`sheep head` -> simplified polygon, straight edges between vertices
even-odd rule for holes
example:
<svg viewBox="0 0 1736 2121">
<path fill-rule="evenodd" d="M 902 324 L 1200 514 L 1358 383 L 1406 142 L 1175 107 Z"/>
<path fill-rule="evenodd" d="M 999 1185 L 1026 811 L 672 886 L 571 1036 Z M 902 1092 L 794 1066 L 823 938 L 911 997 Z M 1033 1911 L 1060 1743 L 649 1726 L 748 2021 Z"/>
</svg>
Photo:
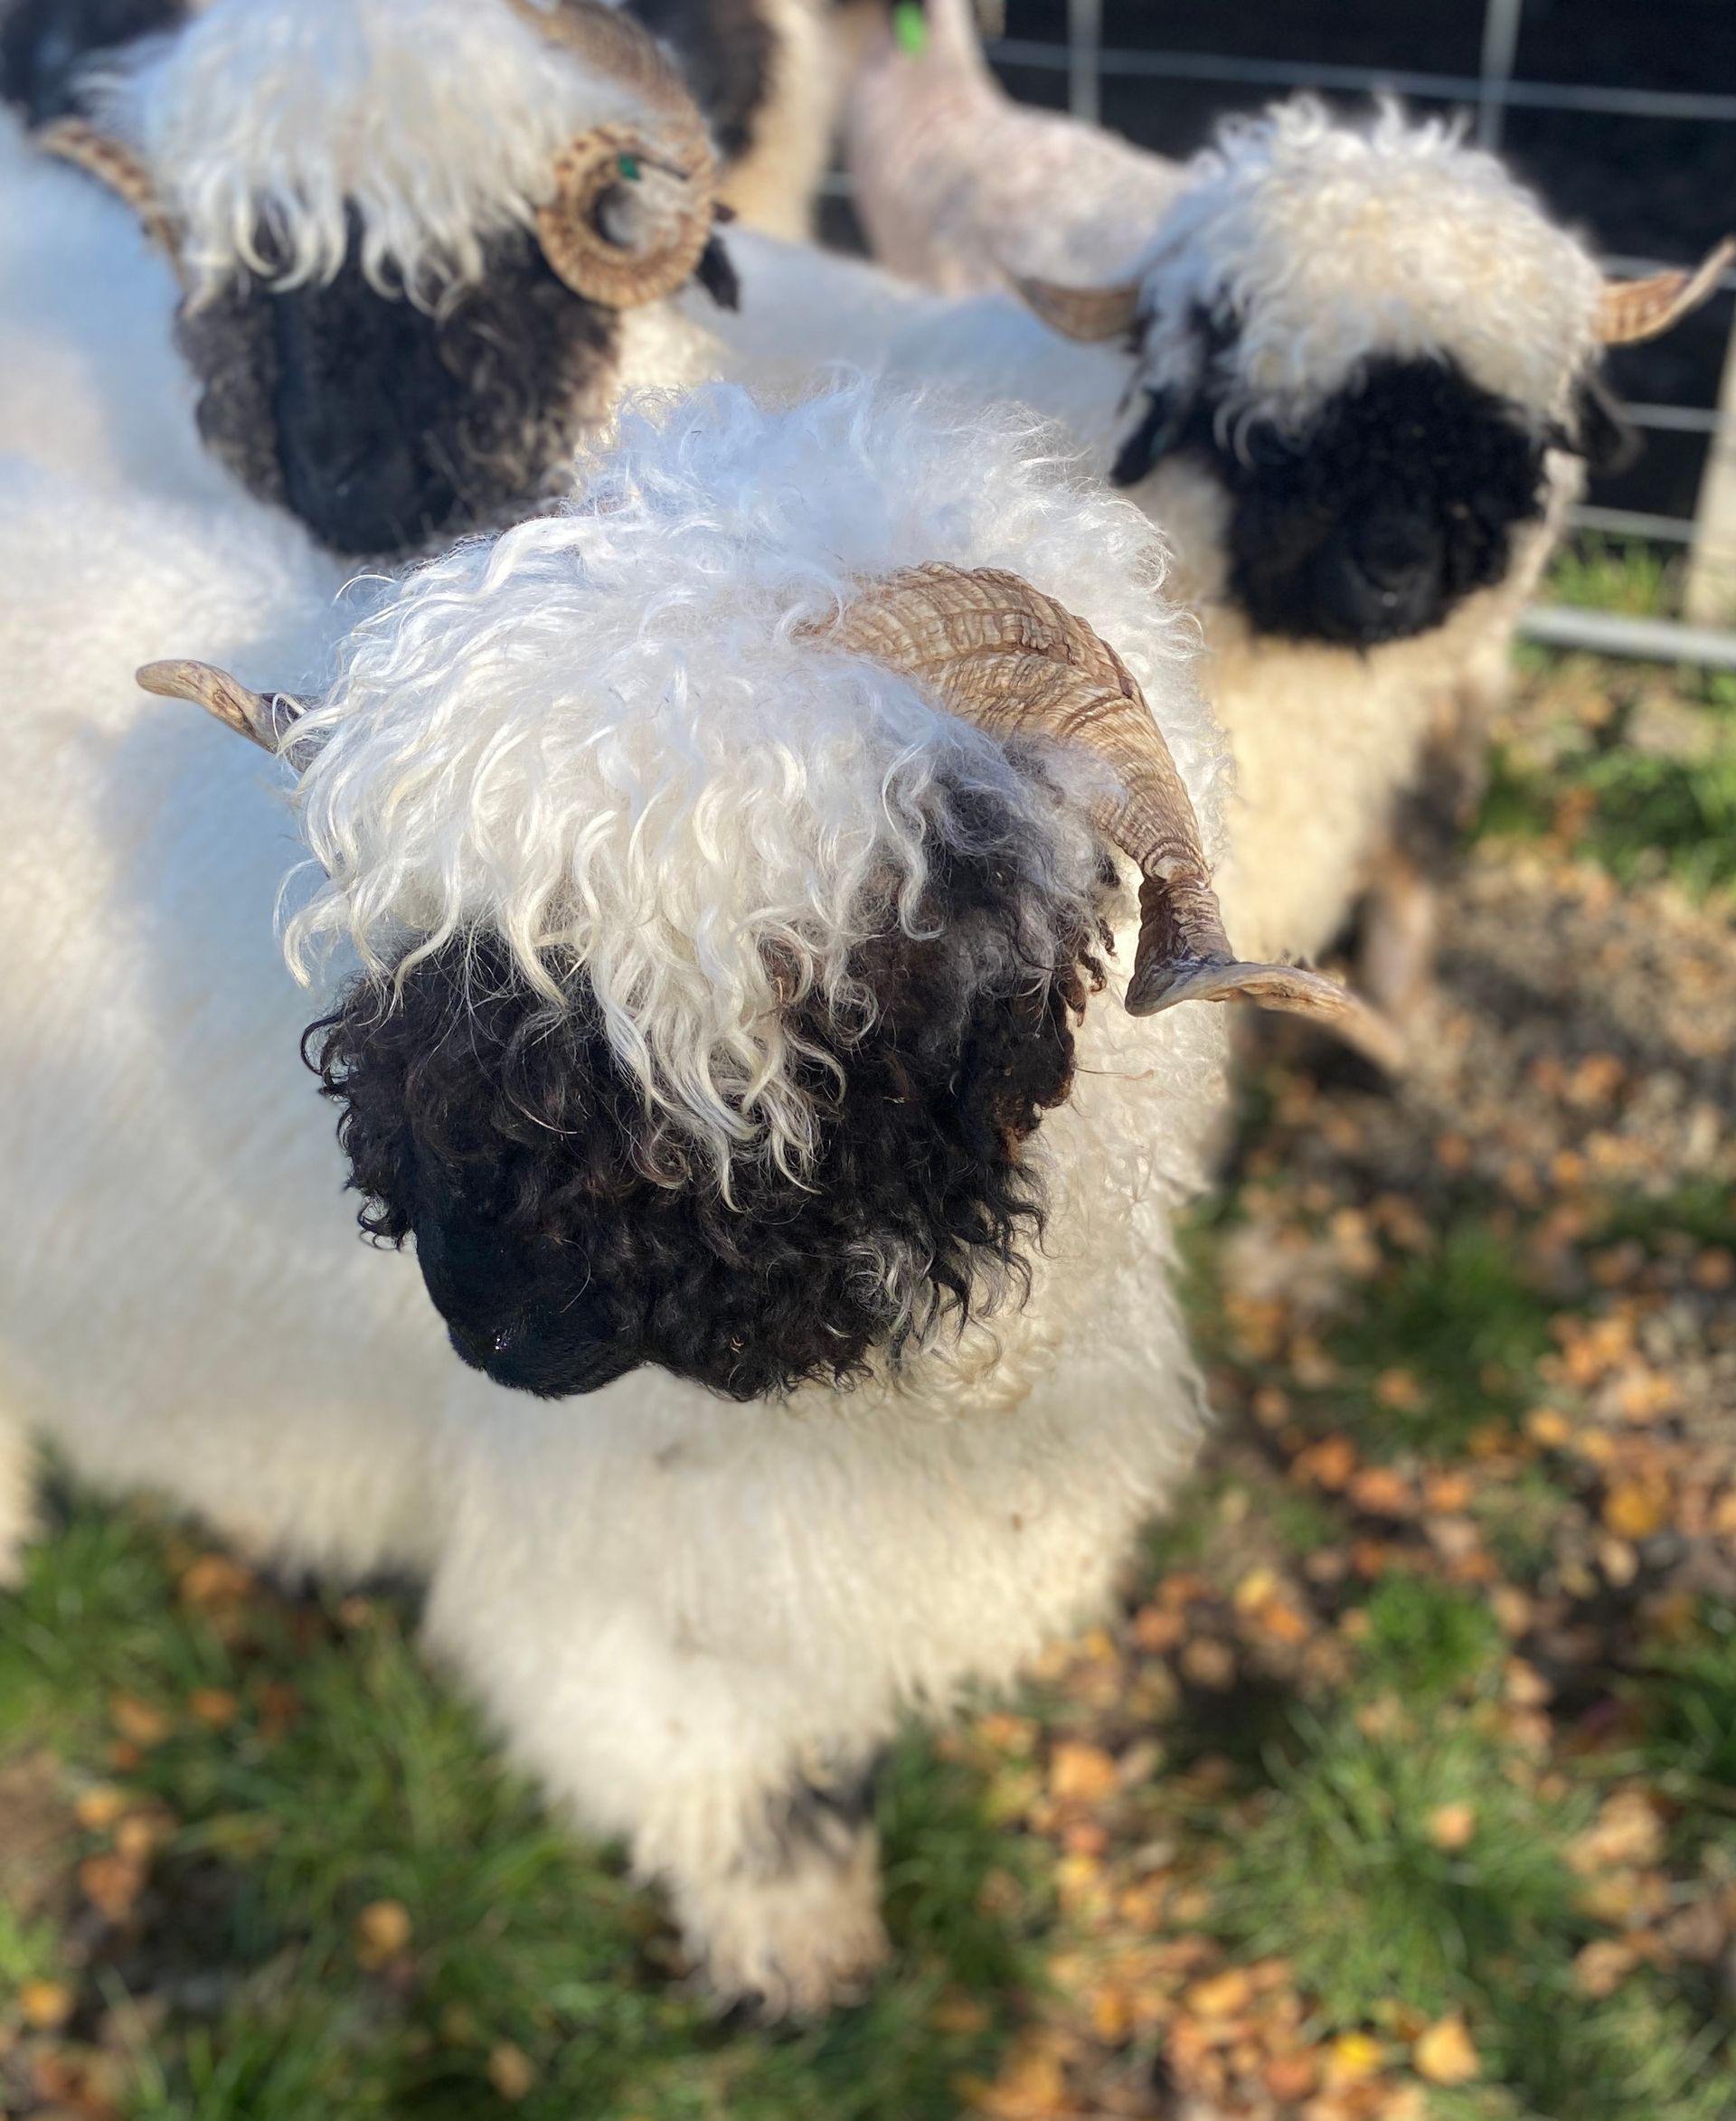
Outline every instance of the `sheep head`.
<svg viewBox="0 0 1736 2121">
<path fill-rule="evenodd" d="M 592 595 L 614 519 L 608 512 L 525 523 L 488 551 L 451 553 L 394 593 L 445 633 L 360 634 L 348 674 L 323 702 L 255 693 L 199 665 L 148 667 L 146 685 L 202 702 L 246 736 L 297 761 L 307 841 L 331 879 L 312 916 L 362 951 L 363 973 L 309 1036 L 374 1234 L 415 1243 L 426 1283 L 460 1354 L 500 1382 L 553 1396 L 591 1390 L 646 1362 L 740 1398 L 900 1373 L 941 1332 L 1023 1296 L 1046 1200 L 1038 1128 L 1071 1094 L 1080 1027 L 1109 973 L 1120 851 L 1138 869 L 1140 914 L 1125 1003 L 1164 1025 L 1139 1037 L 1173 1051 L 1179 1004 L 1239 993 L 1354 1026 L 1361 1020 L 1328 984 L 1298 968 L 1241 964 L 1225 940 L 1188 790 L 1139 684 L 1090 626 L 1011 570 L 934 563 L 816 583 L 813 558 L 755 589 L 750 551 L 741 603 L 695 604 L 718 570 L 714 530 L 693 526 L 707 560 L 686 573 L 675 541 L 662 583 L 618 576 L 619 599 Z M 430 826 L 469 848 L 418 881 Z"/>
<path fill-rule="evenodd" d="M 632 313 L 697 277 L 719 300 L 732 300 L 732 276 L 714 232 L 716 171 L 703 122 L 672 67 L 644 31 L 599 0 L 309 0 L 264 30 L 259 0 L 215 0 L 167 48 L 149 50 L 110 91 L 102 123 L 64 120 L 37 136 L 47 151 L 77 163 L 127 199 L 184 281 L 178 339 L 203 387 L 198 416 L 204 439 L 252 492 L 292 508 L 335 550 L 391 553 L 541 499 L 558 485 L 580 438 L 613 409 Z M 217 99 L 222 118 L 198 124 Z"/>
<path fill-rule="evenodd" d="M 1137 278 L 1090 288 L 1020 279 L 1022 297 L 1052 328 L 1080 342 L 1125 341 L 1135 365 L 1129 397 L 1137 410 L 1113 466 L 1118 484 L 1159 481 L 1150 499 L 1162 514 L 1161 482 L 1182 462 L 1203 472 L 1226 495 L 1226 589 L 1257 631 L 1367 646 L 1439 626 L 1466 596 L 1505 579 L 1516 532 L 1543 514 L 1552 448 L 1597 458 L 1624 435 L 1598 391 L 1600 350 L 1666 330 L 1707 297 L 1735 251 L 1722 245 L 1696 272 L 1607 285 L 1589 254 L 1490 158 L 1440 124 L 1410 125 L 1390 107 L 1366 129 L 1335 122 L 1306 98 L 1255 120 L 1234 120 L 1196 164 L 1155 234 Z"/>
</svg>

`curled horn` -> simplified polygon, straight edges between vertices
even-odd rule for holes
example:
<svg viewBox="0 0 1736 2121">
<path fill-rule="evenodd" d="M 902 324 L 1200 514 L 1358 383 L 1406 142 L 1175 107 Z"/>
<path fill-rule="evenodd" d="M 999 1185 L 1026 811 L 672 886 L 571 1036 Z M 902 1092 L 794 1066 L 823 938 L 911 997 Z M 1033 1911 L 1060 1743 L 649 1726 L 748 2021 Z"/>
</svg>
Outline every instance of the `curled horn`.
<svg viewBox="0 0 1736 2121">
<path fill-rule="evenodd" d="M 681 288 L 693 274 L 712 237 L 717 181 L 716 164 L 703 119 L 674 67 L 643 27 L 599 0 L 561 0 L 551 9 L 533 0 L 506 0 L 514 14 L 549 41 L 634 92 L 654 115 L 648 126 L 622 120 L 603 123 L 577 137 L 554 157 L 552 198 L 536 212 L 537 235 L 550 267 L 574 293 L 605 306 L 623 310 L 659 299 Z M 611 194 L 633 237 L 613 240 L 599 218 Z"/>
<path fill-rule="evenodd" d="M 1137 321 L 1140 285 L 1137 281 L 1093 288 L 1071 287 L 1035 278 L 1013 276 L 1014 288 L 1033 312 L 1053 330 L 1072 340 L 1087 343 L 1103 342 L 1130 335 Z"/>
<path fill-rule="evenodd" d="M 1193 807 L 1168 747 L 1135 680 L 1115 652 L 1088 625 L 1012 572 L 932 564 L 897 572 L 863 587 L 830 628 L 829 640 L 911 678 L 947 710 L 996 738 L 1036 737 L 1079 744 L 1112 768 L 1118 785 L 1093 804 L 1093 825 L 1139 866 L 1141 925 L 1125 1004 L 1131 1014 L 1149 1014 L 1189 1000 L 1224 1000 L 1238 995 L 1324 1022 L 1388 1068 L 1402 1058 L 1397 1031 L 1371 1007 L 1319 974 L 1297 966 L 1238 960 L 1226 936 Z"/>
<path fill-rule="evenodd" d="M 1711 297 L 1724 270 L 1736 261 L 1736 237 L 1726 237 L 1693 272 L 1673 270 L 1634 281 L 1605 283 L 1600 300 L 1598 322 L 1598 338 L 1605 346 L 1632 344 L 1659 336 Z"/>
<path fill-rule="evenodd" d="M 199 661 L 177 660 L 154 662 L 139 668 L 135 677 L 142 689 L 159 697 L 184 699 L 201 706 L 239 734 L 276 755 L 281 751 L 284 737 L 307 711 L 307 703 L 287 694 L 263 695 L 245 686 L 224 671 Z"/>
<path fill-rule="evenodd" d="M 148 238 L 161 247 L 179 270 L 179 241 L 175 224 L 161 202 L 150 170 L 134 151 L 80 118 L 62 118 L 36 130 L 33 141 L 42 152 L 80 167 L 118 196 L 136 213 Z"/>
</svg>

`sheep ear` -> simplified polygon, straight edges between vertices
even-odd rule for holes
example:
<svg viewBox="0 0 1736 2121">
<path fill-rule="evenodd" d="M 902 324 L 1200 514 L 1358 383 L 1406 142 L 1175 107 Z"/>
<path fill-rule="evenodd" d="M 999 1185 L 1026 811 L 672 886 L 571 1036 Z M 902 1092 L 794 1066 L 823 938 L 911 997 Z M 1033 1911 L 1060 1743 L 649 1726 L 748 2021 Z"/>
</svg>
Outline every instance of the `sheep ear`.
<svg viewBox="0 0 1736 2121">
<path fill-rule="evenodd" d="M 284 736 L 307 711 L 306 703 L 285 694 L 262 695 L 215 666 L 188 659 L 154 662 L 139 668 L 135 675 L 141 689 L 158 696 L 186 700 L 199 705 L 239 734 L 277 756 L 280 751 Z"/>
<path fill-rule="evenodd" d="M 1110 470 L 1110 483 L 1120 488 L 1139 483 L 1173 448 L 1184 426 L 1187 407 L 1182 394 L 1168 389 L 1146 389 L 1147 407 L 1140 420 L 1119 447 Z"/>
<path fill-rule="evenodd" d="M 1606 282 L 1602 292 L 1597 328 L 1599 341 L 1607 346 L 1634 344 L 1659 336 L 1712 297 L 1725 269 L 1736 261 L 1736 237 L 1726 237 L 1692 274 L 1678 269 L 1628 282 Z"/>
<path fill-rule="evenodd" d="M 1140 286 L 1137 281 L 1092 288 L 1066 286 L 1040 278 L 1014 276 L 1012 282 L 1028 306 L 1046 325 L 1066 337 L 1082 343 L 1099 343 L 1130 335 L 1137 324 Z"/>
</svg>

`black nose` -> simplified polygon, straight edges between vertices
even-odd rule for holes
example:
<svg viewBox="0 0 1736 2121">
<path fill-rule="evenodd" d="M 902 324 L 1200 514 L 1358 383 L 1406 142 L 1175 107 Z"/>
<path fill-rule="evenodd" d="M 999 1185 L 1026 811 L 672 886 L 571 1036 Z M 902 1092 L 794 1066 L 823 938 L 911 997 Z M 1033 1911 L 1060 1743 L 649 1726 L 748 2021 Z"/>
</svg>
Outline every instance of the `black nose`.
<svg viewBox="0 0 1736 2121">
<path fill-rule="evenodd" d="M 1412 590 L 1420 581 L 1432 578 L 1439 564 L 1440 537 L 1436 526 L 1424 517 L 1408 514 L 1400 516 L 1378 516 L 1362 528 L 1354 542 L 1354 559 L 1363 574 L 1379 593 L 1399 599 Z"/>
</svg>

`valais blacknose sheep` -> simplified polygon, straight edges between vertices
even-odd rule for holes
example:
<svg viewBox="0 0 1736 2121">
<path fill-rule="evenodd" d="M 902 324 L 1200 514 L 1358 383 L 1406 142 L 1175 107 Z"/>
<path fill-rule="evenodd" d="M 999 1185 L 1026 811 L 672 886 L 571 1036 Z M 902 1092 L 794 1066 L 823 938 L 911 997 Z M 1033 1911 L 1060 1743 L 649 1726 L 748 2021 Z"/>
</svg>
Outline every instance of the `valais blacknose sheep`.
<svg viewBox="0 0 1736 2121">
<path fill-rule="evenodd" d="M 37 139 L 119 193 L 171 264 L 179 284 L 178 340 L 198 389 L 197 423 L 205 443 L 251 494 L 291 509 L 333 550 L 390 554 L 523 511 L 565 485 L 575 444 L 606 419 L 625 388 L 693 382 L 713 365 L 710 343 L 667 299 L 694 276 L 721 301 L 732 296 L 728 262 L 712 231 L 715 159 L 702 118 L 672 64 L 640 25 L 590 0 L 214 0 L 174 34 L 134 47 L 90 93 L 94 118 L 59 120 Z M 66 254 L 53 244 L 56 202 L 45 187 L 89 181 L 46 170 L 7 300 L 8 367 L 39 382 L 79 329 L 107 344 L 151 335 L 105 306 L 113 244 Z M 55 276 L 78 288 L 78 315 L 60 336 L 36 330 L 38 309 L 66 302 Z M 22 431 L 16 444 L 39 457 L 54 451 Z M 34 259 L 41 301 L 21 286 Z M 23 415 L 0 411 L 8 441 Z"/>
<path fill-rule="evenodd" d="M 1609 288 L 1587 249 L 1449 123 L 1412 123 L 1389 106 L 1366 125 L 1335 122 L 1308 98 L 1224 125 L 1215 146 L 1178 166 L 1091 128 L 1009 104 L 981 61 L 965 0 L 929 0 L 932 42 L 920 56 L 889 50 L 858 79 L 851 105 L 851 165 L 859 212 L 892 262 L 952 290 L 1016 279 L 1039 314 L 1076 344 L 1033 342 L 992 299 L 938 316 L 884 312 L 878 336 L 791 271 L 750 274 L 744 329 L 772 344 L 798 300 L 833 354 L 950 375 L 982 394 L 1023 399 L 1065 419 L 1174 542 L 1176 590 L 1203 620 L 1210 655 L 1205 684 L 1234 749 L 1246 816 L 1224 901 L 1250 947 L 1311 953 L 1327 942 L 1375 863 L 1437 729 L 1452 741 L 1503 680 L 1512 633 L 1583 472 L 1618 434 L 1597 378 L 1601 347 L 1659 332 L 1711 290 L 1728 248 L 1694 276 Z"/>
<path fill-rule="evenodd" d="M 585 503 L 460 547 L 381 592 L 307 702 L 182 662 L 141 672 L 151 690 L 195 697 L 283 760 L 133 690 L 128 656 L 173 633 L 265 680 L 279 655 L 306 668 L 309 588 L 222 528 L 165 541 L 158 510 L 110 508 L 93 551 L 81 495 L 0 495 L 0 569 L 35 615 L 0 714 L 5 1082 L 0 1107 L 0 1522 L 17 1540 L 27 1517 L 26 1432 L 47 1436 L 90 1481 L 159 1486 L 258 1552 L 334 1570 L 412 1569 L 429 1579 L 428 1634 L 553 1796 L 664 1884 L 716 1992 L 807 2010 L 849 1990 L 882 1952 L 867 1775 L 904 1711 L 939 1712 L 1102 1604 L 1135 1526 L 1169 1495 L 1200 1430 L 1200 1389 L 1168 1285 L 1173 1205 L 1194 1185 L 1221 1081 L 1220 1013 L 1175 1003 L 1243 990 L 1330 1012 L 1334 989 L 1232 958 L 1212 896 L 1222 749 L 1186 674 L 1189 628 L 1160 595 L 1161 549 L 1137 510 L 1060 477 L 1027 424 L 984 418 L 965 432 L 858 385 L 780 414 L 727 387 L 624 421 L 618 454 L 589 464 Z M 288 955 L 323 994 L 298 995 L 269 937 L 274 901 L 295 862 Z M 358 1240 L 331 1136 L 333 1105 L 366 1231 Z M 119 568 L 137 603 L 99 594 Z"/>
</svg>

